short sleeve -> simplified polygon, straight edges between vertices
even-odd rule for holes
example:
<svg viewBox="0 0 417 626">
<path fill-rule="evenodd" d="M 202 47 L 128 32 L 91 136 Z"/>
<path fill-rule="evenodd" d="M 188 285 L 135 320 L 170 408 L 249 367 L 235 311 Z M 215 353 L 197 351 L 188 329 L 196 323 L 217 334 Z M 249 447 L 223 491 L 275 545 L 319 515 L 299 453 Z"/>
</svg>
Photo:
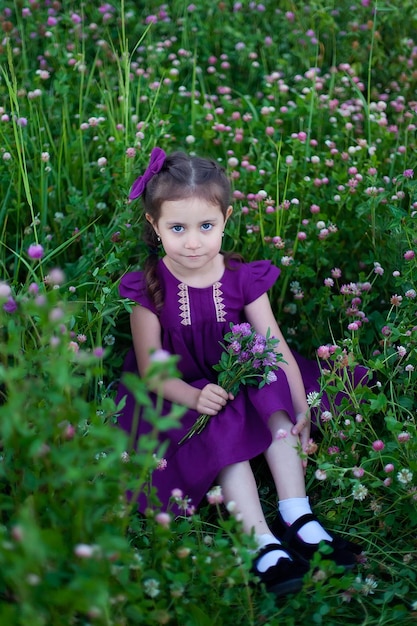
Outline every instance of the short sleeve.
<svg viewBox="0 0 417 626">
<path fill-rule="evenodd" d="M 244 291 L 245 305 L 252 302 L 265 293 L 274 285 L 280 274 L 280 270 L 269 261 L 255 261 L 244 265 L 247 274 L 245 278 L 244 287 Z"/>
<path fill-rule="evenodd" d="M 119 292 L 122 297 L 129 299 L 150 310 L 156 314 L 157 312 L 155 307 L 147 292 L 144 276 L 143 272 L 135 271 L 137 272 L 131 272 L 123 276 L 120 282 L 119 288 Z"/>
</svg>

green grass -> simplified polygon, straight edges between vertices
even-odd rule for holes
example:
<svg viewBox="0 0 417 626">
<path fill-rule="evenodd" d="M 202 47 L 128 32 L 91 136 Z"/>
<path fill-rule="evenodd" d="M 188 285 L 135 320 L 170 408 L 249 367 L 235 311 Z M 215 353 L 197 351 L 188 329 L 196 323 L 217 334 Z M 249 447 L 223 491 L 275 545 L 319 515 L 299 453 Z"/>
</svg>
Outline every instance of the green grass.
<svg viewBox="0 0 417 626">
<path fill-rule="evenodd" d="M 20 626 L 175 624 L 182 626 L 242 624 L 346 624 L 370 626 L 415 623 L 417 612 L 416 556 L 417 494 L 416 373 L 417 364 L 416 275 L 417 166 L 416 161 L 416 11 L 413 3 L 351 2 L 198 2 L 194 7 L 178 0 L 165 4 L 132 1 L 76 6 L 72 2 L 23 4 L 5 0 L 0 11 L 0 614 L 1 623 Z M 302 593 L 277 601 L 250 580 L 251 541 L 225 512 L 204 504 L 192 518 L 172 520 L 168 527 L 154 514 L 140 520 L 125 500 L 125 490 L 140 491 L 163 451 L 157 445 L 158 411 L 147 410 L 154 428 L 140 455 L 129 452 L 129 441 L 115 424 L 115 391 L 130 340 L 129 307 L 118 295 L 120 276 L 144 262 L 141 208 L 127 200 L 130 185 L 147 164 L 150 150 L 157 145 L 168 151 L 182 149 L 219 159 L 233 179 L 234 214 L 225 237 L 225 247 L 243 253 L 247 260 L 269 258 L 282 269 L 271 296 L 275 313 L 290 344 L 308 357 L 327 344 L 336 347 L 323 378 L 323 391 L 331 384 L 347 393 L 339 411 L 321 424 L 305 478 L 315 510 L 328 527 L 357 537 L 365 545 L 367 557 L 354 574 L 342 575 L 324 561 L 308 576 Z M 346 361 L 366 365 L 379 385 L 352 390 L 339 366 Z M 259 459 L 255 465 L 265 512 L 272 517 L 276 502 L 270 477 Z M 147 404 L 144 381 L 130 381 L 140 403 Z M 44 257 L 31 260 L 27 252 L 32 243 L 43 245 Z M 164 425 L 178 421 L 176 413 Z M 56 280 L 56 267 L 65 275 Z"/>
</svg>

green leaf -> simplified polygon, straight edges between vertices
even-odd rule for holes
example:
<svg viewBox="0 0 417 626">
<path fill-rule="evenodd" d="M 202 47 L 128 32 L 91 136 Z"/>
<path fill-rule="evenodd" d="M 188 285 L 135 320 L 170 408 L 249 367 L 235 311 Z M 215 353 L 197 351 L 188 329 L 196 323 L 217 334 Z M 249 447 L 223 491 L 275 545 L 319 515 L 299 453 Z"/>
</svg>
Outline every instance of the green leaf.
<svg viewBox="0 0 417 626">
<path fill-rule="evenodd" d="M 411 411 L 413 410 L 414 403 L 413 398 L 412 398 L 405 396 L 401 396 L 398 401 L 398 404 L 402 407 Z"/>
<path fill-rule="evenodd" d="M 224 352 L 223 352 L 221 356 L 220 362 L 221 364 L 224 368 L 228 368 L 229 364 L 229 357 L 228 353 Z"/>
<path fill-rule="evenodd" d="M 189 623 L 194 625 L 192 626 L 213 626 L 213 619 L 212 615 L 209 615 L 202 610 L 199 606 L 195 605 L 187 605 L 187 611 L 192 619 Z"/>
<path fill-rule="evenodd" d="M 370 402 L 371 410 L 384 412 L 386 410 L 388 402 L 387 398 L 384 393 L 380 393 L 376 398 L 371 400 Z"/>
</svg>

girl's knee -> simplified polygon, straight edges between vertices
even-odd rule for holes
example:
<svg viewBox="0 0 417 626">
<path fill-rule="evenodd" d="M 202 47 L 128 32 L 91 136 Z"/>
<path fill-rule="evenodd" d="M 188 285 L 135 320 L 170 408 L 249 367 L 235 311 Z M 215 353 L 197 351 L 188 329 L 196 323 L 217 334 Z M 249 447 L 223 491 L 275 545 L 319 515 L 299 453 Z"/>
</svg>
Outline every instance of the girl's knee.
<svg viewBox="0 0 417 626">
<path fill-rule="evenodd" d="M 287 412 L 285 411 L 277 411 L 270 416 L 268 424 L 270 429 L 273 430 L 286 427 L 289 428 L 293 425 Z"/>
</svg>

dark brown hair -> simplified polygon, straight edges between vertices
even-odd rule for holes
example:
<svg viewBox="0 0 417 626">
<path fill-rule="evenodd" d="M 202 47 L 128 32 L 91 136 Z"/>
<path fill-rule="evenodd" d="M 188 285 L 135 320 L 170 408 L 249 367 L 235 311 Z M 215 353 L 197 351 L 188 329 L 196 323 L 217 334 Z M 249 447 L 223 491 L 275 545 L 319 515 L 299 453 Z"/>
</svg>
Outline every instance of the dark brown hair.
<svg viewBox="0 0 417 626">
<path fill-rule="evenodd" d="M 188 155 L 182 152 L 176 152 L 167 155 L 162 169 L 147 184 L 143 194 L 143 201 L 145 212 L 151 216 L 156 224 L 159 219 L 163 202 L 180 200 L 192 197 L 198 197 L 220 207 L 224 218 L 231 201 L 231 188 L 230 183 L 223 168 L 214 160 Z M 147 220 L 144 229 L 144 240 L 148 247 L 149 253 L 144 265 L 144 272 L 148 293 L 157 309 L 162 308 L 164 295 L 157 274 L 158 252 L 159 241 L 152 225 Z"/>
</svg>

